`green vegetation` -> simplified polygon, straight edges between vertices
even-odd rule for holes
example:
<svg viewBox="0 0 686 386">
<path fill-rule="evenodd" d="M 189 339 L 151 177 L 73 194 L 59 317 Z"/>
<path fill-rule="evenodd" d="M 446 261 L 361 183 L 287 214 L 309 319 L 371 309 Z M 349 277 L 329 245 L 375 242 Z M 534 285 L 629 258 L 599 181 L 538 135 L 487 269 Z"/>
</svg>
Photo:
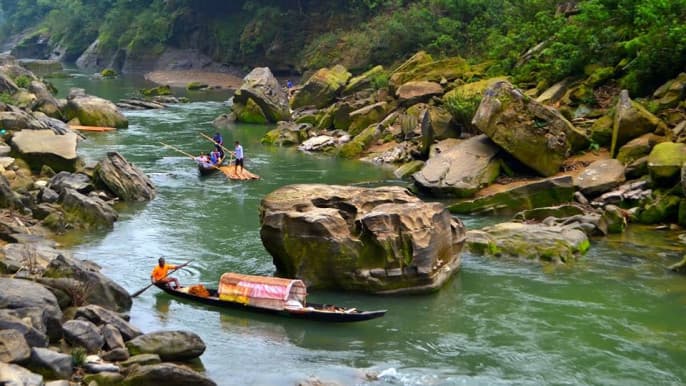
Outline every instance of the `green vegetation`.
<svg viewBox="0 0 686 386">
<path fill-rule="evenodd" d="M 4 22 L 0 27 L 0 34 L 5 37 L 28 29 L 49 36 L 51 43 L 66 48 L 68 59 L 74 59 L 98 37 L 100 53 L 112 55 L 121 50 L 134 55 L 158 55 L 167 46 L 198 48 L 219 62 L 248 66 L 270 63 L 281 69 L 305 71 L 340 63 L 358 73 L 377 64 L 392 66 L 419 50 L 425 50 L 436 58 L 459 55 L 474 63 L 491 60 L 493 64 L 486 75 L 509 74 L 520 84 L 551 84 L 568 76 L 582 76 L 589 65 L 602 71 L 592 75 L 591 88 L 614 77 L 635 96 L 644 94 L 676 75 L 686 63 L 686 0 L 581 0 L 574 2 L 550 0 L 354 0 L 345 2 L 330 0 L 240 0 L 227 2 L 223 0 L 112 0 L 90 1 L 60 0 L 0 0 Z"/>
<path fill-rule="evenodd" d="M 19 87 L 24 88 L 28 88 L 31 83 L 32 79 L 29 76 L 25 75 L 20 75 L 14 80 L 16 85 Z"/>
</svg>

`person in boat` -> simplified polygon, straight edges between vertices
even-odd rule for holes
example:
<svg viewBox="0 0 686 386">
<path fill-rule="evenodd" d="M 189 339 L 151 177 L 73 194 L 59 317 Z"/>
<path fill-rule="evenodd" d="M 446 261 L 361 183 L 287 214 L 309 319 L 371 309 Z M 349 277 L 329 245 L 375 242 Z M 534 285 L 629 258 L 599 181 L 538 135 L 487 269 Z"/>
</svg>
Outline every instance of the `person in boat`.
<svg viewBox="0 0 686 386">
<path fill-rule="evenodd" d="M 168 286 L 173 289 L 177 289 L 180 288 L 180 284 L 177 278 L 173 277 L 168 277 L 169 271 L 176 269 L 181 267 L 165 263 L 165 258 L 161 257 L 158 259 L 158 263 L 151 272 L 151 281 L 156 284 L 163 284 Z"/>
<path fill-rule="evenodd" d="M 222 155 L 216 149 L 210 153 L 209 159 L 209 163 L 213 165 L 217 165 L 221 163 L 222 157 Z"/>
<path fill-rule="evenodd" d="M 220 154 L 220 158 L 224 158 L 223 142 L 223 138 L 221 134 L 218 132 L 216 132 L 212 139 L 215 143 L 215 150 L 219 152 Z"/>
<path fill-rule="evenodd" d="M 234 173 L 238 175 L 238 167 L 240 166 L 242 174 L 244 167 L 244 155 L 243 148 L 240 144 L 239 141 L 235 141 L 235 146 L 233 154 L 235 158 L 235 164 Z"/>
<path fill-rule="evenodd" d="M 209 162 L 209 156 L 206 154 L 202 152 L 201 152 L 200 156 L 196 157 L 195 160 L 200 163 L 205 164 Z"/>
</svg>

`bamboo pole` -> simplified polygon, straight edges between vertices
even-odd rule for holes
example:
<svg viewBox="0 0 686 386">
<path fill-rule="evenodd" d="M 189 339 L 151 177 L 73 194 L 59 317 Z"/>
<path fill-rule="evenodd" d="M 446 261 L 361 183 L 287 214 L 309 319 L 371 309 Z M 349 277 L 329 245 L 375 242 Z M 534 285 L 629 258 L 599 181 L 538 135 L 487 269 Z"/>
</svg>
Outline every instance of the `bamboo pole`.
<svg viewBox="0 0 686 386">
<path fill-rule="evenodd" d="M 162 142 L 158 142 L 162 145 L 178 152 L 185 155 L 193 160 L 197 162 L 196 157 L 191 154 L 186 152 L 171 145 Z M 229 174 L 216 165 L 212 164 L 211 165 L 212 167 L 218 170 L 222 171 L 222 172 L 227 178 L 230 177 Z"/>
</svg>

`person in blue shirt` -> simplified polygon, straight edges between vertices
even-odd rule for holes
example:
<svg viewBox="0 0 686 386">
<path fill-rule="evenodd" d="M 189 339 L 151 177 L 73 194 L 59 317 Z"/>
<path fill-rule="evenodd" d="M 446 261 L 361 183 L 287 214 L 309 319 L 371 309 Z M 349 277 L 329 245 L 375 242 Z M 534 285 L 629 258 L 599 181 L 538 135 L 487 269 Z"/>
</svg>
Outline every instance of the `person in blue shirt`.
<svg viewBox="0 0 686 386">
<path fill-rule="evenodd" d="M 215 150 L 210 153 L 210 162 L 212 165 L 216 165 L 220 163 L 221 159 L 222 159 L 220 153 L 216 150 Z"/>
<path fill-rule="evenodd" d="M 223 142 L 223 138 L 221 134 L 217 131 L 213 137 L 213 141 L 215 142 L 215 147 L 216 151 L 218 151 L 220 155 L 220 158 L 224 158 Z"/>
<path fill-rule="evenodd" d="M 238 174 L 237 170 L 239 165 L 241 168 L 241 174 L 244 168 L 244 157 L 243 148 L 240 144 L 239 141 L 235 141 L 235 146 L 233 154 L 234 154 L 235 158 L 235 163 L 234 174 Z"/>
</svg>

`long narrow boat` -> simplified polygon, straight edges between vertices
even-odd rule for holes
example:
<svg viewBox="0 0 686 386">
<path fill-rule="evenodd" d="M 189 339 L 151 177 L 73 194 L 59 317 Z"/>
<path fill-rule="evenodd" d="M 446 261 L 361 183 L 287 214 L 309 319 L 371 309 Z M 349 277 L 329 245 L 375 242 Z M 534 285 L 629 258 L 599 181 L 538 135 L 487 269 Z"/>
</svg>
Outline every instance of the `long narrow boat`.
<svg viewBox="0 0 686 386">
<path fill-rule="evenodd" d="M 166 285 L 155 285 L 160 289 L 172 296 L 214 306 L 272 314 L 294 318 L 326 322 L 350 322 L 363 321 L 381 317 L 385 314 L 387 310 L 366 311 L 323 304 L 306 303 L 307 290 L 302 280 L 296 280 L 231 273 L 226 273 L 221 276 L 218 288 L 207 288 L 201 284 L 188 286 L 177 289 L 173 289 Z"/>
<path fill-rule="evenodd" d="M 218 171 L 220 171 L 219 167 L 222 165 L 223 159 L 219 159 L 221 160 L 216 164 L 201 162 L 196 161 L 198 166 L 198 170 L 200 174 L 200 175 L 204 176 L 212 174 Z"/>
</svg>

